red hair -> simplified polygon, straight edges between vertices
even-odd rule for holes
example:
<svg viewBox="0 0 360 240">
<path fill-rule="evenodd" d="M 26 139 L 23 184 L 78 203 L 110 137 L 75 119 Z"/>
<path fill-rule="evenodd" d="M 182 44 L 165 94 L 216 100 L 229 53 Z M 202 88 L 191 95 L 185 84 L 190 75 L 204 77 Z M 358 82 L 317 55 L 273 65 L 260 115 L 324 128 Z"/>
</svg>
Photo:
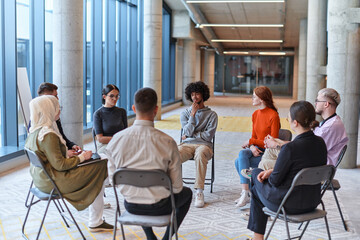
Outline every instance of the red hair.
<svg viewBox="0 0 360 240">
<path fill-rule="evenodd" d="M 263 101 L 264 101 L 266 107 L 268 107 L 276 111 L 277 113 L 277 109 L 274 104 L 271 90 L 268 87 L 264 86 L 261 86 L 257 87 L 253 90 L 256 95 L 257 96 Z"/>
</svg>

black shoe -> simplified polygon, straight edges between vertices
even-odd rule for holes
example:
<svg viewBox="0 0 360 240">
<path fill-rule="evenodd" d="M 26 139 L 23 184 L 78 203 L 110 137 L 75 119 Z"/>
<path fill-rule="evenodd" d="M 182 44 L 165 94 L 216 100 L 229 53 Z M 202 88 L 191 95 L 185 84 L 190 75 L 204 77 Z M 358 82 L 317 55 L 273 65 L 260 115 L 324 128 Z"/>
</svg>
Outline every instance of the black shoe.
<svg viewBox="0 0 360 240">
<path fill-rule="evenodd" d="M 108 231 L 112 231 L 114 228 L 114 226 L 110 224 L 109 224 L 104 221 L 103 223 L 96 227 L 89 227 L 90 231 L 91 232 L 95 232 Z"/>
</svg>

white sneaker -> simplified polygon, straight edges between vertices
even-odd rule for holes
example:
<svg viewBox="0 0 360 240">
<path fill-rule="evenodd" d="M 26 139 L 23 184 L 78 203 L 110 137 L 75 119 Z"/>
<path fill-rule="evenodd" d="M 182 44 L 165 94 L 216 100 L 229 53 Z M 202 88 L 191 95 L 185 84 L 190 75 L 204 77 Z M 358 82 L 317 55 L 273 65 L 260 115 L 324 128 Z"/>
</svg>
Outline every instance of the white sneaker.
<svg viewBox="0 0 360 240">
<path fill-rule="evenodd" d="M 195 207 L 200 208 L 204 207 L 204 194 L 202 193 L 197 193 L 195 199 Z"/>
<path fill-rule="evenodd" d="M 240 200 L 241 198 L 241 196 L 233 202 L 235 202 L 236 205 Z"/>
<path fill-rule="evenodd" d="M 241 194 L 241 198 L 240 196 L 238 203 L 237 201 L 236 207 L 242 207 L 249 203 L 250 203 L 250 192 L 248 191 L 243 190 Z"/>
</svg>

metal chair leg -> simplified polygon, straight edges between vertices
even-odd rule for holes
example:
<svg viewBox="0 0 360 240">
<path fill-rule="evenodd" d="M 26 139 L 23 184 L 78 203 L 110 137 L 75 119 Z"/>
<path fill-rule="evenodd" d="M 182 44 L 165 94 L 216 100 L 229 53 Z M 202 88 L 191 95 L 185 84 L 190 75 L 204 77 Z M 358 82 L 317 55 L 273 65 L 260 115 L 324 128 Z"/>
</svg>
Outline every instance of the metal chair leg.
<svg viewBox="0 0 360 240">
<path fill-rule="evenodd" d="M 302 235 L 306 232 L 305 231 L 307 228 L 310 222 L 311 221 L 307 221 L 304 228 L 299 237 L 299 240 L 304 236 Z"/>
<path fill-rule="evenodd" d="M 44 215 L 41 222 L 38 232 L 36 239 L 37 240 L 38 240 L 38 239 L 40 235 L 43 224 L 45 220 L 46 215 L 51 201 L 52 200 L 51 197 L 48 201 L 44 214 Z"/>
<path fill-rule="evenodd" d="M 289 240 L 291 240 L 291 239 L 288 223 L 286 213 L 284 209 L 283 210 L 284 217 L 285 219 L 284 218 L 287 233 L 288 237 Z"/>
<path fill-rule="evenodd" d="M 34 196 L 33 194 L 29 205 L 27 206 L 28 210 L 23 223 L 22 230 L 22 236 L 26 239 L 28 239 L 25 233 L 25 227 L 27 220 L 28 217 L 30 212 L 31 207 L 33 204 L 32 205 L 34 197 Z"/>
<path fill-rule="evenodd" d="M 276 221 L 278 216 L 278 214 L 277 214 L 274 219 L 270 227 L 270 228 L 265 237 L 265 240 L 267 240 L 269 236 Z"/>
<path fill-rule="evenodd" d="M 340 207 L 340 204 L 339 204 L 337 196 L 333 187 L 331 183 L 331 186 L 332 190 L 337 206 L 337 207 L 339 211 L 340 216 L 342 220 L 342 221 L 345 231 L 348 231 L 348 229 L 342 213 L 342 211 Z"/>
<path fill-rule="evenodd" d="M 56 207 L 63 220 L 68 228 L 70 228 L 70 226 L 67 222 L 63 214 L 64 214 L 64 212 L 63 208 L 62 208 L 60 203 L 58 202 L 57 204 L 55 199 L 54 201 L 53 199 L 54 204 Z M 58 205 L 59 203 L 60 207 Z"/>
<path fill-rule="evenodd" d="M 122 224 L 121 223 L 121 228 L 123 239 L 124 240 L 126 240 L 125 237 L 124 229 Z"/>
<path fill-rule="evenodd" d="M 81 230 L 72 214 L 64 200 L 63 198 L 62 201 L 70 216 L 73 222 L 80 233 L 83 239 L 86 240 L 86 239 Z"/>
</svg>

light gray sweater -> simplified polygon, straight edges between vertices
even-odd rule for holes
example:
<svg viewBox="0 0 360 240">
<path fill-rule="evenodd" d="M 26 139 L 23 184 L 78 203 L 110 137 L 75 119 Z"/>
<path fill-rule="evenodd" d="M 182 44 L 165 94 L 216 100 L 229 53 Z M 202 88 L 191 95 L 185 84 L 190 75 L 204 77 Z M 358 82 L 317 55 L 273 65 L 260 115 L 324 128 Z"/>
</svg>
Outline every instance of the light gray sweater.
<svg viewBox="0 0 360 240">
<path fill-rule="evenodd" d="M 214 136 L 216 131 L 218 120 L 217 114 L 208 107 L 205 107 L 197 111 L 194 117 L 190 116 L 191 110 L 192 112 L 192 107 L 184 110 L 181 114 L 180 119 L 183 131 L 182 134 L 188 137 L 182 142 L 192 144 L 204 144 L 212 148 L 212 139 Z"/>
</svg>

